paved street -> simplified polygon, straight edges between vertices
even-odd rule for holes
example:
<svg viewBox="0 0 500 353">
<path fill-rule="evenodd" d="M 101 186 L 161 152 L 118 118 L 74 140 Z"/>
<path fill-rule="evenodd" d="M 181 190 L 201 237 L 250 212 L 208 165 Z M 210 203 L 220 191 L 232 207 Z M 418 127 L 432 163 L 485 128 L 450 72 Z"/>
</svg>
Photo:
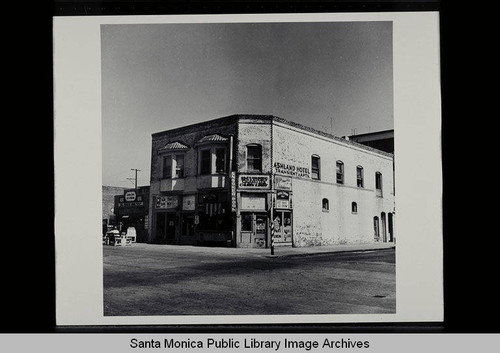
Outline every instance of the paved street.
<svg viewBox="0 0 500 353">
<path fill-rule="evenodd" d="M 314 314 L 366 314 L 395 312 L 395 248 L 386 248 L 362 251 L 311 253 L 290 250 L 285 256 L 269 257 L 269 249 L 237 249 L 141 244 L 130 246 L 104 246 L 104 315 L 239 315 Z M 278 248 L 276 254 L 285 253 Z"/>
</svg>

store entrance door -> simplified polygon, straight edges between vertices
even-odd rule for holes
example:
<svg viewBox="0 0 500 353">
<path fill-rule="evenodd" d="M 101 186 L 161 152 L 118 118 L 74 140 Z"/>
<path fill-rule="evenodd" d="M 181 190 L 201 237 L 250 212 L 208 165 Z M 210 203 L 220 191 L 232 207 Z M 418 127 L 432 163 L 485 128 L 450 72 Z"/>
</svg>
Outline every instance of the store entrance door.
<svg viewBox="0 0 500 353">
<path fill-rule="evenodd" d="M 273 240 L 276 245 L 281 244 L 287 244 L 292 245 L 292 212 L 290 211 L 274 210 L 273 214 L 274 220 L 273 218 L 274 226 L 274 236 Z"/>
<path fill-rule="evenodd" d="M 175 239 L 176 225 L 175 218 L 177 213 L 173 212 L 158 212 L 156 215 L 156 242 L 161 243 L 173 243 Z"/>
</svg>

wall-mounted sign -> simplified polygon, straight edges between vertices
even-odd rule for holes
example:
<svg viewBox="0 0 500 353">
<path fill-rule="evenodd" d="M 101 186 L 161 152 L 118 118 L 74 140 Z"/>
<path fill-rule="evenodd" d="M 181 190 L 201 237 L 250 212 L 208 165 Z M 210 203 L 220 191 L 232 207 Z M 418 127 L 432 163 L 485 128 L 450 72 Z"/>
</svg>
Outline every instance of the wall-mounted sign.
<svg viewBox="0 0 500 353">
<path fill-rule="evenodd" d="M 148 215 L 145 215 L 144 218 L 144 229 L 148 229 L 149 227 L 149 219 Z"/>
<path fill-rule="evenodd" d="M 195 195 L 185 195 L 187 196 L 183 196 L 183 205 L 182 209 L 188 211 L 194 211 L 195 209 Z"/>
<path fill-rule="evenodd" d="M 279 191 L 276 193 L 276 197 L 275 206 L 277 208 L 284 209 L 288 209 L 290 205 L 289 200 L 290 196 L 289 192 L 283 191 Z"/>
<path fill-rule="evenodd" d="M 165 209 L 176 208 L 178 205 L 178 197 L 176 196 L 157 196 L 156 198 L 156 202 L 155 204 L 157 209 Z"/>
<path fill-rule="evenodd" d="M 255 189 L 268 189 L 270 186 L 270 176 L 268 175 L 239 175 L 238 180 L 238 187 L 242 188 Z"/>
<path fill-rule="evenodd" d="M 281 176 L 279 175 L 275 175 L 275 183 L 274 187 L 275 189 L 284 190 L 292 190 L 292 178 L 288 177 Z"/>
<path fill-rule="evenodd" d="M 135 201 L 137 196 L 135 191 L 127 191 L 124 196 L 125 196 L 125 200 L 128 202 L 132 202 Z"/>
<path fill-rule="evenodd" d="M 309 178 L 310 177 L 310 173 L 309 168 L 301 166 L 293 165 L 279 162 L 275 162 L 273 165 L 274 171 L 275 173 L 282 174 L 299 177 L 305 178 Z"/>
<path fill-rule="evenodd" d="M 118 208 L 127 207 L 133 207 L 144 206 L 144 202 L 140 201 L 142 202 L 120 202 L 117 204 Z"/>
<path fill-rule="evenodd" d="M 231 182 L 231 210 L 232 212 L 236 212 L 237 207 L 236 186 L 236 175 L 234 171 L 232 171 L 230 176 Z"/>
</svg>

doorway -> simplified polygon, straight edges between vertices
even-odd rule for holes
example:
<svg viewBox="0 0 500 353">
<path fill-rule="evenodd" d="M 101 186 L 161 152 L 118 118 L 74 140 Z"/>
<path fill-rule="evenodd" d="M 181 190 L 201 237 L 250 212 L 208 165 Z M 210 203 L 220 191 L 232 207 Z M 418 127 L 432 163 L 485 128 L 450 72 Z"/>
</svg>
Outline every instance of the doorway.
<svg viewBox="0 0 500 353">
<path fill-rule="evenodd" d="M 267 245 L 266 239 L 267 239 L 267 213 L 263 213 L 241 212 L 241 243 L 245 243 L 249 245 L 246 246 L 261 248 L 265 248 Z"/>
<path fill-rule="evenodd" d="M 292 244 L 292 212 L 288 211 L 274 210 L 273 220 L 274 224 L 274 235 L 273 239 L 276 244 L 287 243 Z"/>
<path fill-rule="evenodd" d="M 165 243 L 170 244 L 175 241 L 176 227 L 176 212 L 158 212 L 156 215 L 156 241 L 160 243 Z"/>
</svg>

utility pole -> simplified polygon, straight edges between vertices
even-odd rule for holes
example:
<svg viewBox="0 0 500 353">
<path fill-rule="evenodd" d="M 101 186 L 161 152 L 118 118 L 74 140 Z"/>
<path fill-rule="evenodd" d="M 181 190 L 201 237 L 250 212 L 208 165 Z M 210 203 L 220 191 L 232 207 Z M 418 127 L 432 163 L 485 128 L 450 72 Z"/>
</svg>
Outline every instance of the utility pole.
<svg viewBox="0 0 500 353">
<path fill-rule="evenodd" d="M 135 177 L 134 179 L 130 178 L 127 178 L 127 180 L 133 180 L 135 181 L 134 186 L 135 184 L 135 189 L 137 189 L 137 172 L 140 171 L 141 171 L 141 170 L 133 168 L 131 170 L 135 171 Z"/>
</svg>

